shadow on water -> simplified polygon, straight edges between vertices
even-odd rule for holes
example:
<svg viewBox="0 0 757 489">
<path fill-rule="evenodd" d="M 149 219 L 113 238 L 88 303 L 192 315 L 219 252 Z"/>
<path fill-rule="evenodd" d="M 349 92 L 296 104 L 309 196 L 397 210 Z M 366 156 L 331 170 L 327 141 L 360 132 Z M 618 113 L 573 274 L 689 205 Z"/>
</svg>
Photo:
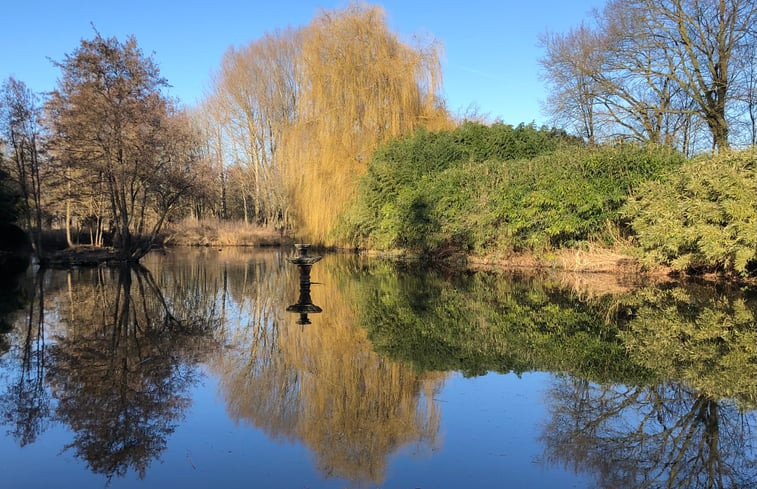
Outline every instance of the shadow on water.
<svg viewBox="0 0 757 489">
<path fill-rule="evenodd" d="M 67 447 L 94 472 L 118 478 L 131 471 L 143 478 L 151 462 L 170 449 L 168 440 L 192 401 L 189 393 L 202 363 L 215 376 L 229 419 L 262 430 L 270 439 L 297 442 L 307 447 L 320 474 L 360 484 L 380 484 L 386 479 L 391 458 L 405 446 L 430 458 L 441 445 L 442 408 L 435 399 L 453 370 L 471 376 L 500 373 L 550 372 L 545 421 L 539 434 L 544 462 L 591 475 L 601 487 L 753 487 L 757 479 L 755 444 L 757 396 L 757 297 L 741 291 L 679 285 L 633 290 L 626 288 L 588 294 L 571 289 L 558 280 L 479 273 L 450 273 L 329 254 L 314 269 L 303 303 L 322 303 L 323 312 L 310 317 L 307 325 L 285 310 L 302 291 L 299 272 L 277 252 L 249 254 L 223 251 L 147 256 L 146 268 L 100 269 L 27 275 L 4 310 L 8 351 L 0 357 L 0 418 L 19 445 L 31 444 L 51 423 L 62 423 L 73 433 Z"/>
</svg>

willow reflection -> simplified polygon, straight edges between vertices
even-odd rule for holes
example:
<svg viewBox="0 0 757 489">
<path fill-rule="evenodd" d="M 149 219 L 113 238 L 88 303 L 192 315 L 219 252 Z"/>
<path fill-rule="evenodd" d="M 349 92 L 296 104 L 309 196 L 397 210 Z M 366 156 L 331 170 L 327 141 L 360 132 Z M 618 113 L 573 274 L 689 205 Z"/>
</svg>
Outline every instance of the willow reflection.
<svg viewBox="0 0 757 489">
<path fill-rule="evenodd" d="M 271 265 L 261 261 L 254 265 L 258 282 L 244 285 L 247 295 L 236 319 L 236 326 L 230 336 L 230 345 L 217 360 L 214 368 L 221 373 L 222 388 L 231 417 L 241 422 L 249 422 L 275 438 L 302 441 L 312 449 L 317 465 L 324 475 L 364 482 L 378 482 L 384 480 L 388 456 L 407 443 L 429 448 L 435 444 L 439 425 L 439 414 L 432 401 L 433 393 L 440 385 L 441 377 L 437 374 L 420 374 L 408 366 L 382 358 L 374 352 L 366 333 L 357 323 L 357 313 L 352 300 L 355 293 L 355 268 L 351 265 L 338 268 L 328 256 L 318 267 L 318 296 L 328 301 L 328 308 L 305 329 L 283 310 L 299 286 L 297 270 L 280 268 L 277 274 L 261 280 Z M 275 297 L 277 302 L 265 303 L 260 297 Z"/>
</svg>

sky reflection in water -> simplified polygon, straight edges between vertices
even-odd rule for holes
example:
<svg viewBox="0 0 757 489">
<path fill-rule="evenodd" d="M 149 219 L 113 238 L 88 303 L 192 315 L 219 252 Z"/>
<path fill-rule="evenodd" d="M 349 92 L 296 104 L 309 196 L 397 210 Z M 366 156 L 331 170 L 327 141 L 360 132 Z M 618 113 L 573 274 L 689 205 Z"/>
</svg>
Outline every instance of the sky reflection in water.
<svg viewBox="0 0 757 489">
<path fill-rule="evenodd" d="M 312 301 L 324 309 L 305 327 L 284 310 L 298 298 L 298 273 L 278 252 L 227 252 L 175 252 L 147 257 L 144 269 L 57 271 L 29 275 L 5 284 L 0 313 L 11 330 L 3 334 L 6 352 L 0 356 L 0 467 L 4 487 L 105 487 L 164 487 L 168 484 L 189 487 L 649 487 L 753 487 L 757 481 L 755 454 L 755 298 L 744 293 L 693 286 L 635 290 L 618 287 L 578 287 L 566 280 L 441 273 L 344 256 L 328 256 L 312 270 Z"/>
</svg>

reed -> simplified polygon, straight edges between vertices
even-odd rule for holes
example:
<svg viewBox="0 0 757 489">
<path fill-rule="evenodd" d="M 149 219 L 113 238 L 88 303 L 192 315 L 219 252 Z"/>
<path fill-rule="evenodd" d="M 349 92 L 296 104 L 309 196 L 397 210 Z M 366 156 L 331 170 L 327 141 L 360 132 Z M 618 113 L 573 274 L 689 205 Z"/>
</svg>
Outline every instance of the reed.
<svg viewBox="0 0 757 489">
<path fill-rule="evenodd" d="M 263 227 L 252 224 L 247 224 L 242 221 L 224 221 L 212 219 L 198 219 L 188 218 L 172 224 L 166 229 L 163 244 L 168 246 L 278 246 L 291 241 L 288 237 L 277 230 L 269 227 Z"/>
</svg>

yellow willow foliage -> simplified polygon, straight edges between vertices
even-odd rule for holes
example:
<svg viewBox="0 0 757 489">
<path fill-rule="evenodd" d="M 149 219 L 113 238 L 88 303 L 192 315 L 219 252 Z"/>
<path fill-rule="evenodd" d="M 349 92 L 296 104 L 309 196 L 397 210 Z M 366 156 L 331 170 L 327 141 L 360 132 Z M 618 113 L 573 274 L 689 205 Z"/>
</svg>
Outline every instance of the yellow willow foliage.
<svg viewBox="0 0 757 489">
<path fill-rule="evenodd" d="M 286 177 L 301 233 L 314 242 L 332 245 L 329 235 L 346 203 L 355 196 L 357 178 L 365 173 L 368 160 L 379 144 L 423 126 L 433 129 L 449 124 L 449 118 L 438 102 L 441 79 L 438 46 L 434 44 L 413 47 L 402 42 L 387 28 L 384 11 L 377 7 L 353 3 L 344 10 L 322 12 L 303 32 L 296 120 L 285 132 L 282 149 L 285 153 Z"/>
<path fill-rule="evenodd" d="M 285 288 L 258 273 L 254 283 L 261 291 L 247 290 L 251 308 L 241 308 L 237 317 L 229 316 L 230 333 L 226 341 L 227 347 L 211 366 L 220 375 L 221 388 L 230 418 L 257 426 L 274 438 L 302 441 L 312 450 L 320 470 L 325 474 L 360 482 L 378 483 L 385 478 L 388 457 L 402 446 L 412 444 L 433 448 L 437 443 L 440 415 L 432 399 L 445 377 L 440 373 L 418 373 L 412 367 L 388 360 L 375 353 L 365 330 L 359 326 L 354 300 L 356 283 L 340 279 L 343 273 L 326 259 L 314 267 L 312 279 L 320 284 L 313 287 L 313 300 L 324 308 L 323 313 L 311 316 L 313 324 L 304 327 L 294 323 L 298 316 L 289 314 L 281 318 L 282 305 L 294 302 L 297 297 L 298 274 L 293 266 L 277 272 L 276 277 L 285 277 Z M 278 306 L 256 304 L 253 298 L 286 290 L 286 297 L 280 297 Z M 236 319 L 242 319 L 238 327 L 232 327 Z M 273 314 L 259 314 L 268 308 Z"/>
</svg>

